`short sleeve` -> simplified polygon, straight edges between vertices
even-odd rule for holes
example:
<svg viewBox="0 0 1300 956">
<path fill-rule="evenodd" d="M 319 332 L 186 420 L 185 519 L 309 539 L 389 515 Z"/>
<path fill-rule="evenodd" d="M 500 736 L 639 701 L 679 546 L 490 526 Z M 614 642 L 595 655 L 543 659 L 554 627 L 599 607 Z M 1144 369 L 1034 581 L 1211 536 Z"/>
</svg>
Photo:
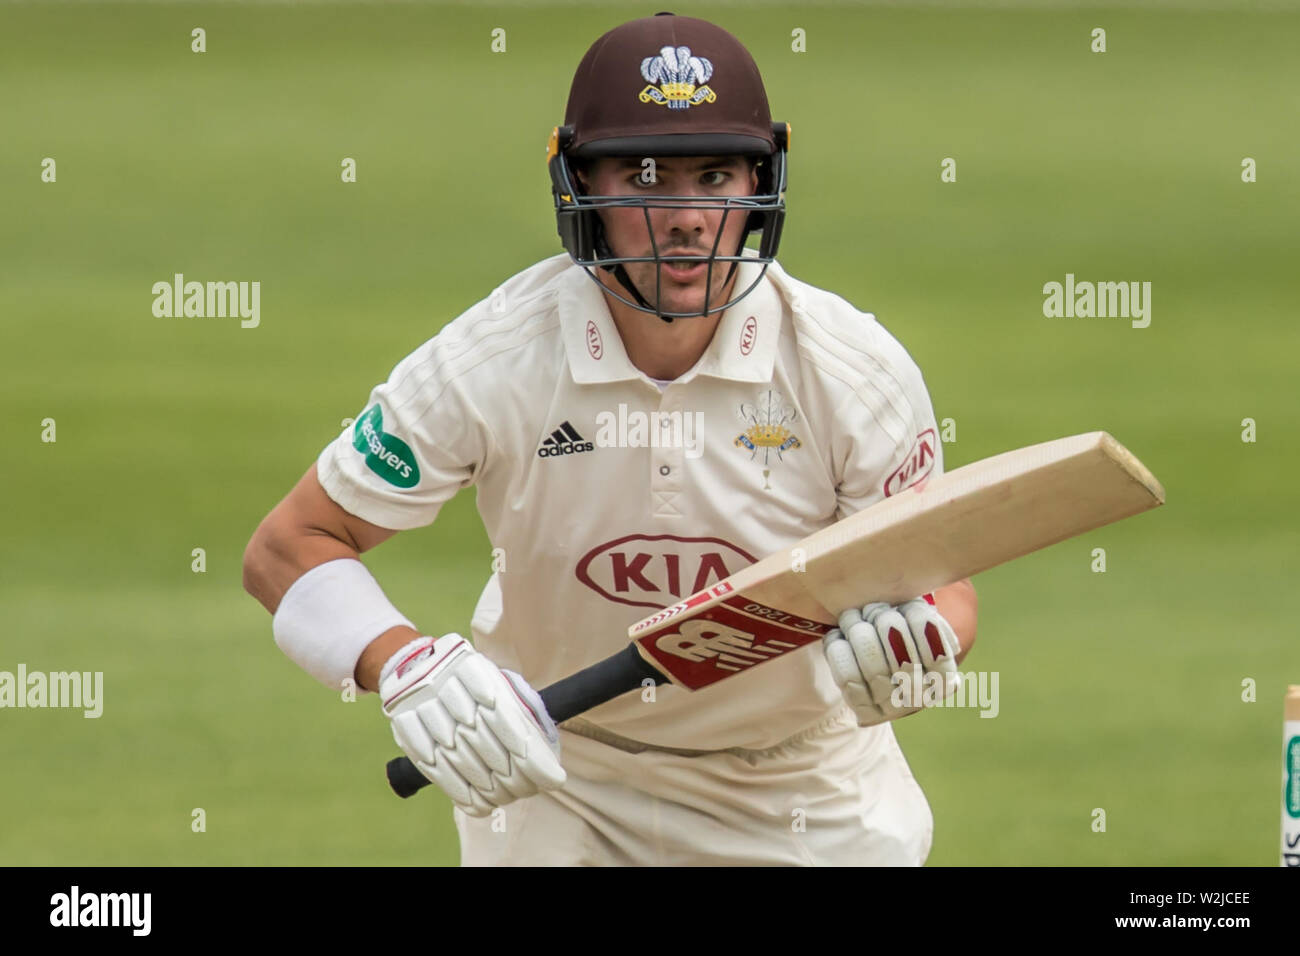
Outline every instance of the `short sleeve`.
<svg viewBox="0 0 1300 956">
<path fill-rule="evenodd" d="M 327 494 L 346 511 L 376 525 L 393 530 L 405 530 L 433 523 L 442 505 L 460 489 L 473 484 L 483 468 L 490 444 L 488 427 L 459 382 L 449 378 L 444 354 L 446 347 L 435 337 L 396 366 L 388 381 L 374 388 L 365 406 L 354 422 L 319 454 L 316 475 Z"/>
<path fill-rule="evenodd" d="M 833 446 L 837 479 L 837 518 L 843 518 L 918 483 L 943 473 L 943 453 L 931 400 L 921 374 L 914 361 L 898 346 L 899 358 L 880 366 L 873 380 L 847 394 L 837 413 L 836 430 L 837 440 Z"/>
</svg>

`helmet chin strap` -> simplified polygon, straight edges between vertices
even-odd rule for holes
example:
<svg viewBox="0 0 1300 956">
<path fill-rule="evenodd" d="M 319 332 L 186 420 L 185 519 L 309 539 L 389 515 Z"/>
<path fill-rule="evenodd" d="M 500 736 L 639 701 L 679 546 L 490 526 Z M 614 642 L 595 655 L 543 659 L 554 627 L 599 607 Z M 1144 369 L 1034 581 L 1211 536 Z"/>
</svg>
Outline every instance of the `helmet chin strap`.
<svg viewBox="0 0 1300 956">
<path fill-rule="evenodd" d="M 609 272 L 622 287 L 631 294 L 634 299 L 643 309 L 656 315 L 667 324 L 673 323 L 673 317 L 664 315 L 644 298 L 631 280 L 623 264 L 620 263 L 614 266 L 601 266 L 605 271 Z M 614 258 L 612 251 L 606 242 L 604 230 L 600 228 L 595 243 L 595 250 L 599 258 Z M 739 263 L 732 262 L 731 267 L 723 284 L 724 289 L 731 280 Z M 741 238 L 740 248 L 743 250 L 748 231 Z M 657 263 L 655 268 L 661 268 L 663 264 Z M 706 309 L 708 303 L 706 295 Z M 743 254 L 738 251 L 737 255 Z"/>
<path fill-rule="evenodd" d="M 634 299 L 642 308 L 658 314 L 658 310 L 649 304 L 632 282 L 623 264 L 620 263 L 614 266 L 601 266 L 602 269 L 610 273 L 615 279 Z M 613 253 L 606 241 L 603 228 L 598 230 L 595 245 L 595 252 L 599 258 L 614 258 Z M 672 318 L 659 314 L 660 318 L 667 323 L 671 324 Z"/>
</svg>

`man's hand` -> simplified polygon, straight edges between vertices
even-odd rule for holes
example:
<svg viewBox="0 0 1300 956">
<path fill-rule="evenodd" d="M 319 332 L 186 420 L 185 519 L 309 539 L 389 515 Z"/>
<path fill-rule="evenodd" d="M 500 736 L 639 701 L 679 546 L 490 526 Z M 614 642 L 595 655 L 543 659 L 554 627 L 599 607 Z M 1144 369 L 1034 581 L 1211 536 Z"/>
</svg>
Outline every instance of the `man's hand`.
<svg viewBox="0 0 1300 956">
<path fill-rule="evenodd" d="M 558 760 L 558 732 L 537 693 L 517 674 L 499 669 L 456 633 L 435 640 L 426 636 L 395 653 L 384 669 L 379 687 L 384 711 L 391 721 L 394 739 L 420 771 L 449 795 L 455 804 L 470 816 L 481 817 L 516 799 L 562 786 L 567 777 Z"/>
<path fill-rule="evenodd" d="M 923 688 L 934 683 L 935 678 L 925 679 L 926 673 L 938 673 L 944 699 L 955 690 L 959 678 L 956 661 L 960 646 L 954 630 L 933 605 L 919 597 L 896 607 L 883 603 L 871 603 L 860 609 L 850 609 L 839 615 L 839 627 L 828 632 L 823 642 L 824 652 L 834 678 L 862 727 L 892 720 L 921 710 Z"/>
</svg>

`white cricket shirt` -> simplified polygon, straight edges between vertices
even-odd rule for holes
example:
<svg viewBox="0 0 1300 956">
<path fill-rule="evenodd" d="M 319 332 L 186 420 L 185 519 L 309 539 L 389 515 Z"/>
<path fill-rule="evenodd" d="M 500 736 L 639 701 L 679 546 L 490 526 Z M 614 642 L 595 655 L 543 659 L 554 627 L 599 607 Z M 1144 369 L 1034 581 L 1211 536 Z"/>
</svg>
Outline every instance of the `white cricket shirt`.
<svg viewBox="0 0 1300 956">
<path fill-rule="evenodd" d="M 905 350 L 875 319 L 832 294 L 793 279 L 774 262 L 755 291 L 725 312 L 707 351 L 690 371 L 661 389 L 629 362 L 600 288 L 562 253 L 517 274 L 398 364 L 387 382 L 375 388 L 360 418 L 319 455 L 317 476 L 327 493 L 345 510 L 377 525 L 400 530 L 428 525 L 455 491 L 472 485 L 491 545 L 504 550 L 505 570 L 489 579 L 470 628 L 477 649 L 540 688 L 626 647 L 628 625 L 943 467 L 932 406 L 920 371 Z M 842 700 L 817 646 L 810 646 L 694 693 L 662 685 L 651 704 L 634 692 L 586 713 L 585 718 L 623 737 L 663 746 L 704 749 L 769 747 L 827 716 Z M 741 264 L 738 289 L 752 283 L 758 264 Z"/>
</svg>

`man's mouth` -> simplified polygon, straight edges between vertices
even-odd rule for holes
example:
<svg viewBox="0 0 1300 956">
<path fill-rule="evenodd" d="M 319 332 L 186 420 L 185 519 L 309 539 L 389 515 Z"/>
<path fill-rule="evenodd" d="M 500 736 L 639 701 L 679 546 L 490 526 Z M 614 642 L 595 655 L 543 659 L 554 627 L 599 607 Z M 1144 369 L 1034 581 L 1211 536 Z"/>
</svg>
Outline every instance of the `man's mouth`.
<svg viewBox="0 0 1300 956">
<path fill-rule="evenodd" d="M 667 261 L 660 263 L 663 274 L 676 281 L 688 283 L 693 282 L 705 276 L 708 266 L 706 261 L 693 262 L 689 261 Z"/>
</svg>

